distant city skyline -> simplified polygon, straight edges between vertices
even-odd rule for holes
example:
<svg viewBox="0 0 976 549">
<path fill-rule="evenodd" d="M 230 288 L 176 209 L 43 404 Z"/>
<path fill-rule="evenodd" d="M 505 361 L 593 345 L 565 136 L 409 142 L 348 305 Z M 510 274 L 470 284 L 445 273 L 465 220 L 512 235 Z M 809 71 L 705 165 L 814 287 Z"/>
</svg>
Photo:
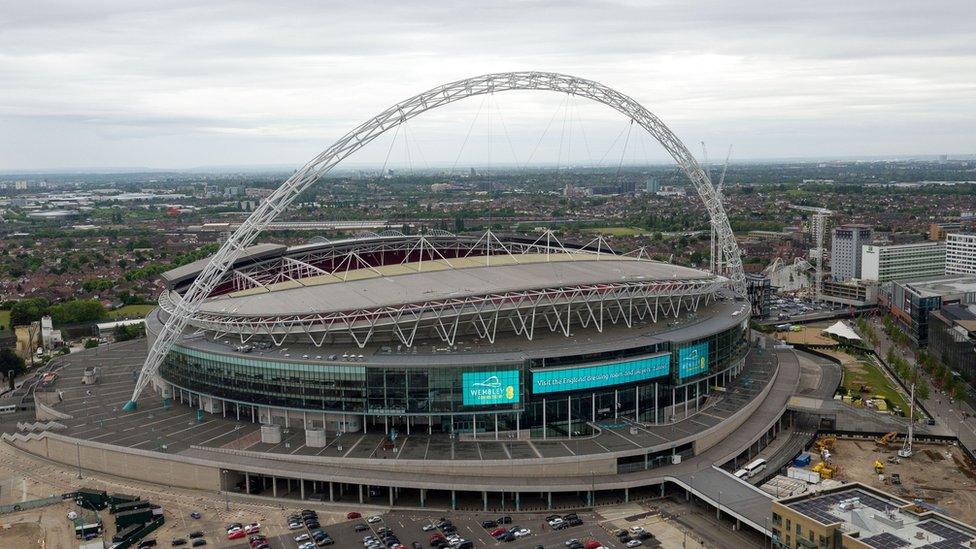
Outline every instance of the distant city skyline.
<svg viewBox="0 0 976 549">
<path fill-rule="evenodd" d="M 771 7 L 765 2 L 519 2 L 441 3 L 419 6 L 383 1 L 350 6 L 303 2 L 276 3 L 172 2 L 162 7 L 110 0 L 97 3 L 50 2 L 40 6 L 17 3 L 4 9 L 0 49 L 0 172 L 107 168 L 170 170 L 228 166 L 300 166 L 350 129 L 394 103 L 442 83 L 488 72 L 541 69 L 594 79 L 634 97 L 662 119 L 702 159 L 701 141 L 707 142 L 711 164 L 722 164 L 731 143 L 734 161 L 919 157 L 944 154 L 971 158 L 976 147 L 976 45 L 970 25 L 976 6 L 968 1 L 829 2 Z M 663 148 L 606 107 L 545 92 L 506 92 L 432 111 L 369 146 L 340 166 L 345 168 L 558 165 L 597 167 L 668 162 Z"/>
</svg>

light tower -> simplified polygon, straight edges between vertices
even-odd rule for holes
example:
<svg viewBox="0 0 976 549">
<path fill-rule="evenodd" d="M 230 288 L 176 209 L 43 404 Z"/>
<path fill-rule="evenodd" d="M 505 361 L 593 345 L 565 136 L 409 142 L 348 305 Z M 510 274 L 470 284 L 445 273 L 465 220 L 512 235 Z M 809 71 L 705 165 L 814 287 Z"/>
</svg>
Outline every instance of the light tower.
<svg viewBox="0 0 976 549">
<path fill-rule="evenodd" d="M 792 209 L 811 213 L 810 220 L 810 230 L 815 239 L 816 247 L 812 249 L 810 253 L 815 256 L 816 260 L 815 267 L 815 300 L 818 302 L 822 301 L 822 291 L 823 259 L 825 254 L 824 243 L 824 232 L 826 224 L 826 219 L 834 213 L 830 210 L 825 208 L 799 205 L 790 205 Z"/>
</svg>

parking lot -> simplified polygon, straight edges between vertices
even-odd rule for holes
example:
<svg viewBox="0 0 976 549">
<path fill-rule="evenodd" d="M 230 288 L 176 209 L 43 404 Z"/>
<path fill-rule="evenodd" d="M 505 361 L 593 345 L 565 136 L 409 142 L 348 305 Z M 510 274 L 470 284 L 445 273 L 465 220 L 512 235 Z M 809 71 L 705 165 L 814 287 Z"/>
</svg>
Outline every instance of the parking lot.
<svg viewBox="0 0 976 549">
<path fill-rule="evenodd" d="M 819 304 L 807 299 L 794 297 L 774 295 L 771 300 L 770 307 L 769 318 L 783 321 L 796 320 L 800 320 L 810 316 L 815 316 L 819 314 L 832 312 L 847 308 L 846 306 L 828 302 L 820 303 Z"/>
<path fill-rule="evenodd" d="M 336 542 L 331 547 L 344 548 L 363 547 L 363 536 L 376 534 L 377 529 L 384 526 L 392 530 L 408 549 L 413 542 L 420 542 L 424 548 L 431 547 L 429 541 L 435 531 L 425 532 L 422 527 L 444 517 L 456 525 L 459 536 L 473 542 L 475 547 L 503 547 L 515 549 L 532 548 L 540 545 L 546 548 L 565 548 L 565 542 L 574 538 L 584 542 L 593 539 L 608 548 L 620 548 L 625 546 L 617 541 L 610 531 L 601 525 L 601 519 L 593 513 L 578 513 L 583 521 L 582 525 L 555 531 L 544 521 L 547 514 L 508 514 L 513 520 L 504 527 L 518 526 L 531 530 L 531 534 L 511 542 L 500 542 L 491 537 L 486 529 L 481 526 L 482 521 L 498 519 L 502 515 L 483 513 L 397 511 L 381 515 L 382 522 L 367 524 L 365 517 L 322 527 Z M 296 549 L 300 544 L 293 539 L 306 531 L 304 529 L 269 538 L 271 549 Z M 246 541 L 239 540 L 232 543 L 225 542 L 218 547 L 248 549 Z M 358 532 L 354 530 L 357 525 L 367 525 L 369 530 Z M 283 523 L 286 517 L 283 513 L 278 520 Z M 656 546 L 645 542 L 644 547 Z"/>
</svg>

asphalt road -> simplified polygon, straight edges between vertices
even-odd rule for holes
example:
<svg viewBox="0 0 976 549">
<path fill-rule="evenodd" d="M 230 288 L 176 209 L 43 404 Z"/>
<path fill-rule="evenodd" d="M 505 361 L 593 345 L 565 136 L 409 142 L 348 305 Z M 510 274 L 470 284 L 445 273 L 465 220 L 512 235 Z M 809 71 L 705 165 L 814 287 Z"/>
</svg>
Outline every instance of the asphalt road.
<svg viewBox="0 0 976 549">
<path fill-rule="evenodd" d="M 976 421 L 972 407 L 964 401 L 953 402 L 945 395 L 937 389 L 929 374 L 922 369 L 922 375 L 928 382 L 930 389 L 930 397 L 922 402 L 927 411 L 932 415 L 943 430 L 955 436 L 968 448 L 972 449 L 976 448 Z M 871 323 L 879 342 L 877 351 L 880 356 L 885 356 L 891 347 L 911 365 L 915 364 L 914 353 L 907 349 L 894 345 L 886 335 L 879 318 L 872 318 Z"/>
</svg>

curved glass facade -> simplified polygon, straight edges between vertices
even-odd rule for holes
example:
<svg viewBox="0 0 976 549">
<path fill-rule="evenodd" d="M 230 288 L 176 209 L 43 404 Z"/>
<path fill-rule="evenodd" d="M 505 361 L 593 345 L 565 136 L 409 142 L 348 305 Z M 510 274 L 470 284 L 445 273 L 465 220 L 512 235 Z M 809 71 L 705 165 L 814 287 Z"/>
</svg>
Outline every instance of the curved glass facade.
<svg viewBox="0 0 976 549">
<path fill-rule="evenodd" d="M 401 366 L 358 364 L 303 363 L 299 361 L 278 361 L 204 351 L 184 346 L 175 346 L 160 370 L 163 380 L 193 394 L 253 407 L 391 418 L 410 416 L 436 417 L 442 426 L 449 415 L 450 430 L 516 429 L 552 426 L 561 422 L 565 429 L 585 429 L 585 422 L 627 415 L 646 421 L 663 421 L 668 408 L 707 392 L 709 383 L 718 374 L 736 369 L 746 351 L 745 322 L 702 339 L 677 343 L 661 343 L 606 353 L 589 353 L 503 363 Z M 680 366 L 695 351 L 694 371 Z M 468 356 L 463 358 L 470 362 L 478 357 Z"/>
</svg>

